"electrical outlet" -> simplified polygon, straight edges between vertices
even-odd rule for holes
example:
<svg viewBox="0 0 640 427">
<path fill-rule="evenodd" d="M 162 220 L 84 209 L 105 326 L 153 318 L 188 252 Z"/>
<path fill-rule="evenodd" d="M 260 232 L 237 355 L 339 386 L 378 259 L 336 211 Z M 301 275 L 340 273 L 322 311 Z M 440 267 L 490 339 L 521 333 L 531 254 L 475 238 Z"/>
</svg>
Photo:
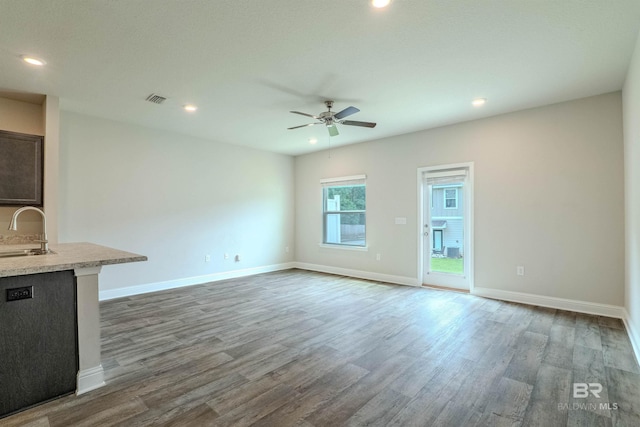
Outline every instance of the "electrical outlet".
<svg viewBox="0 0 640 427">
<path fill-rule="evenodd" d="M 227 253 L 224 254 L 224 258 L 225 260 L 229 259 L 229 254 Z"/>
<path fill-rule="evenodd" d="M 379 261 L 381 260 L 381 255 L 382 254 L 378 253 L 376 255 L 376 260 Z"/>
<path fill-rule="evenodd" d="M 6 302 L 27 299 L 33 298 L 33 289 L 32 285 L 27 287 L 15 288 L 6 290 Z"/>
<path fill-rule="evenodd" d="M 516 272 L 518 276 L 524 276 L 525 274 L 524 266 L 517 266 Z"/>
<path fill-rule="evenodd" d="M 286 246 L 285 248 L 285 252 L 288 253 L 289 253 L 289 246 Z"/>
<path fill-rule="evenodd" d="M 211 261 L 211 256 L 208 254 L 206 254 L 205 257 L 205 262 L 208 263 Z"/>
</svg>

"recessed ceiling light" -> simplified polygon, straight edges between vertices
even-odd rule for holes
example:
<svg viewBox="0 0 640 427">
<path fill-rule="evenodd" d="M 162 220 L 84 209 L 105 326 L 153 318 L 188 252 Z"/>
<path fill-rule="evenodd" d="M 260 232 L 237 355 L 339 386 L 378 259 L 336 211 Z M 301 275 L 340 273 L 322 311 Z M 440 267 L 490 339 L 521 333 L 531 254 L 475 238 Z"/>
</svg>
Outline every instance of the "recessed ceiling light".
<svg viewBox="0 0 640 427">
<path fill-rule="evenodd" d="M 475 107 L 479 107 L 484 105 L 486 103 L 486 99 L 484 98 L 477 98 L 472 101 L 472 105 Z"/>
<path fill-rule="evenodd" d="M 23 61 L 28 63 L 32 65 L 41 66 L 45 65 L 47 63 L 43 60 L 32 56 L 25 55 L 21 56 L 21 57 Z"/>
<path fill-rule="evenodd" d="M 184 105 L 184 110 L 188 112 L 195 112 L 198 108 L 197 106 L 190 104 Z"/>
<path fill-rule="evenodd" d="M 318 142 L 317 138 L 310 138 L 309 141 L 310 144 L 313 145 L 317 143 Z"/>
<path fill-rule="evenodd" d="M 391 1 L 392 0 L 371 0 L 371 5 L 376 8 L 383 8 L 389 5 Z"/>
</svg>

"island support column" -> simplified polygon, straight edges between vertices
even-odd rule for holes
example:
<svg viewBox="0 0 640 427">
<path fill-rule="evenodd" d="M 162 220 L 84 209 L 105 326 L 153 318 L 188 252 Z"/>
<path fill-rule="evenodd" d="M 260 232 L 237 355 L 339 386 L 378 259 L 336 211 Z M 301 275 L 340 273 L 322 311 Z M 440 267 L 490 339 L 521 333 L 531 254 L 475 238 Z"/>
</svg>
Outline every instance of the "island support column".
<svg viewBox="0 0 640 427">
<path fill-rule="evenodd" d="M 77 376 L 77 396 L 105 385 L 103 368 L 101 364 L 100 319 L 98 276 L 102 267 L 91 267 L 89 268 L 79 268 L 74 270 L 77 286 L 77 310 L 78 332 L 78 346 L 79 368 Z"/>
</svg>

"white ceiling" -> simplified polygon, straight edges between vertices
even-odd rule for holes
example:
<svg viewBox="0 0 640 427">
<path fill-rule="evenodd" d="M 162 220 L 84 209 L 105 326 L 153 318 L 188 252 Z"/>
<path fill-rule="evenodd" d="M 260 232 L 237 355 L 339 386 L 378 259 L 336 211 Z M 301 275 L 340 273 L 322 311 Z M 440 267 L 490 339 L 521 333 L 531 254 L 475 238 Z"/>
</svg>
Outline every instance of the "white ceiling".
<svg viewBox="0 0 640 427">
<path fill-rule="evenodd" d="M 336 112 L 352 104 L 362 111 L 349 119 L 379 123 L 375 129 L 340 126 L 340 136 L 331 139 L 331 146 L 360 142 L 618 90 L 623 84 L 640 25 L 640 0 L 394 0 L 387 10 L 372 9 L 367 0 L 0 0 L 0 90 L 59 95 L 63 109 L 229 143 L 294 155 L 329 147 L 329 135 L 321 125 L 289 131 L 285 128 L 309 122 L 305 117 L 289 113 L 290 109 L 316 114 L 325 110 L 322 100 L 333 99 Z M 47 60 L 47 66 L 39 70 L 20 61 L 21 54 L 33 54 Z M 162 106 L 144 101 L 153 92 L 169 98 Z M 488 103 L 480 109 L 469 106 L 474 97 L 487 97 Z M 200 108 L 194 115 L 182 111 L 182 105 L 196 103 Z M 312 147 L 307 140 L 314 135 L 320 141 Z"/>
</svg>

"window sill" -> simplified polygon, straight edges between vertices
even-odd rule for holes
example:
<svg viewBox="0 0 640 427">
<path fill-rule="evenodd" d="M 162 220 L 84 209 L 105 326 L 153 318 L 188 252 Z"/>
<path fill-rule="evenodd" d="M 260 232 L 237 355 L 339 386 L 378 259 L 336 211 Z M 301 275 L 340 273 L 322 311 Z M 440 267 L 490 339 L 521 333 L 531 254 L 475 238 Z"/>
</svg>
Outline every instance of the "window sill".
<svg viewBox="0 0 640 427">
<path fill-rule="evenodd" d="M 368 246 L 355 246 L 343 245 L 331 244 L 319 243 L 319 246 L 323 248 L 334 249 L 342 250 L 367 252 L 368 250 Z"/>
</svg>

